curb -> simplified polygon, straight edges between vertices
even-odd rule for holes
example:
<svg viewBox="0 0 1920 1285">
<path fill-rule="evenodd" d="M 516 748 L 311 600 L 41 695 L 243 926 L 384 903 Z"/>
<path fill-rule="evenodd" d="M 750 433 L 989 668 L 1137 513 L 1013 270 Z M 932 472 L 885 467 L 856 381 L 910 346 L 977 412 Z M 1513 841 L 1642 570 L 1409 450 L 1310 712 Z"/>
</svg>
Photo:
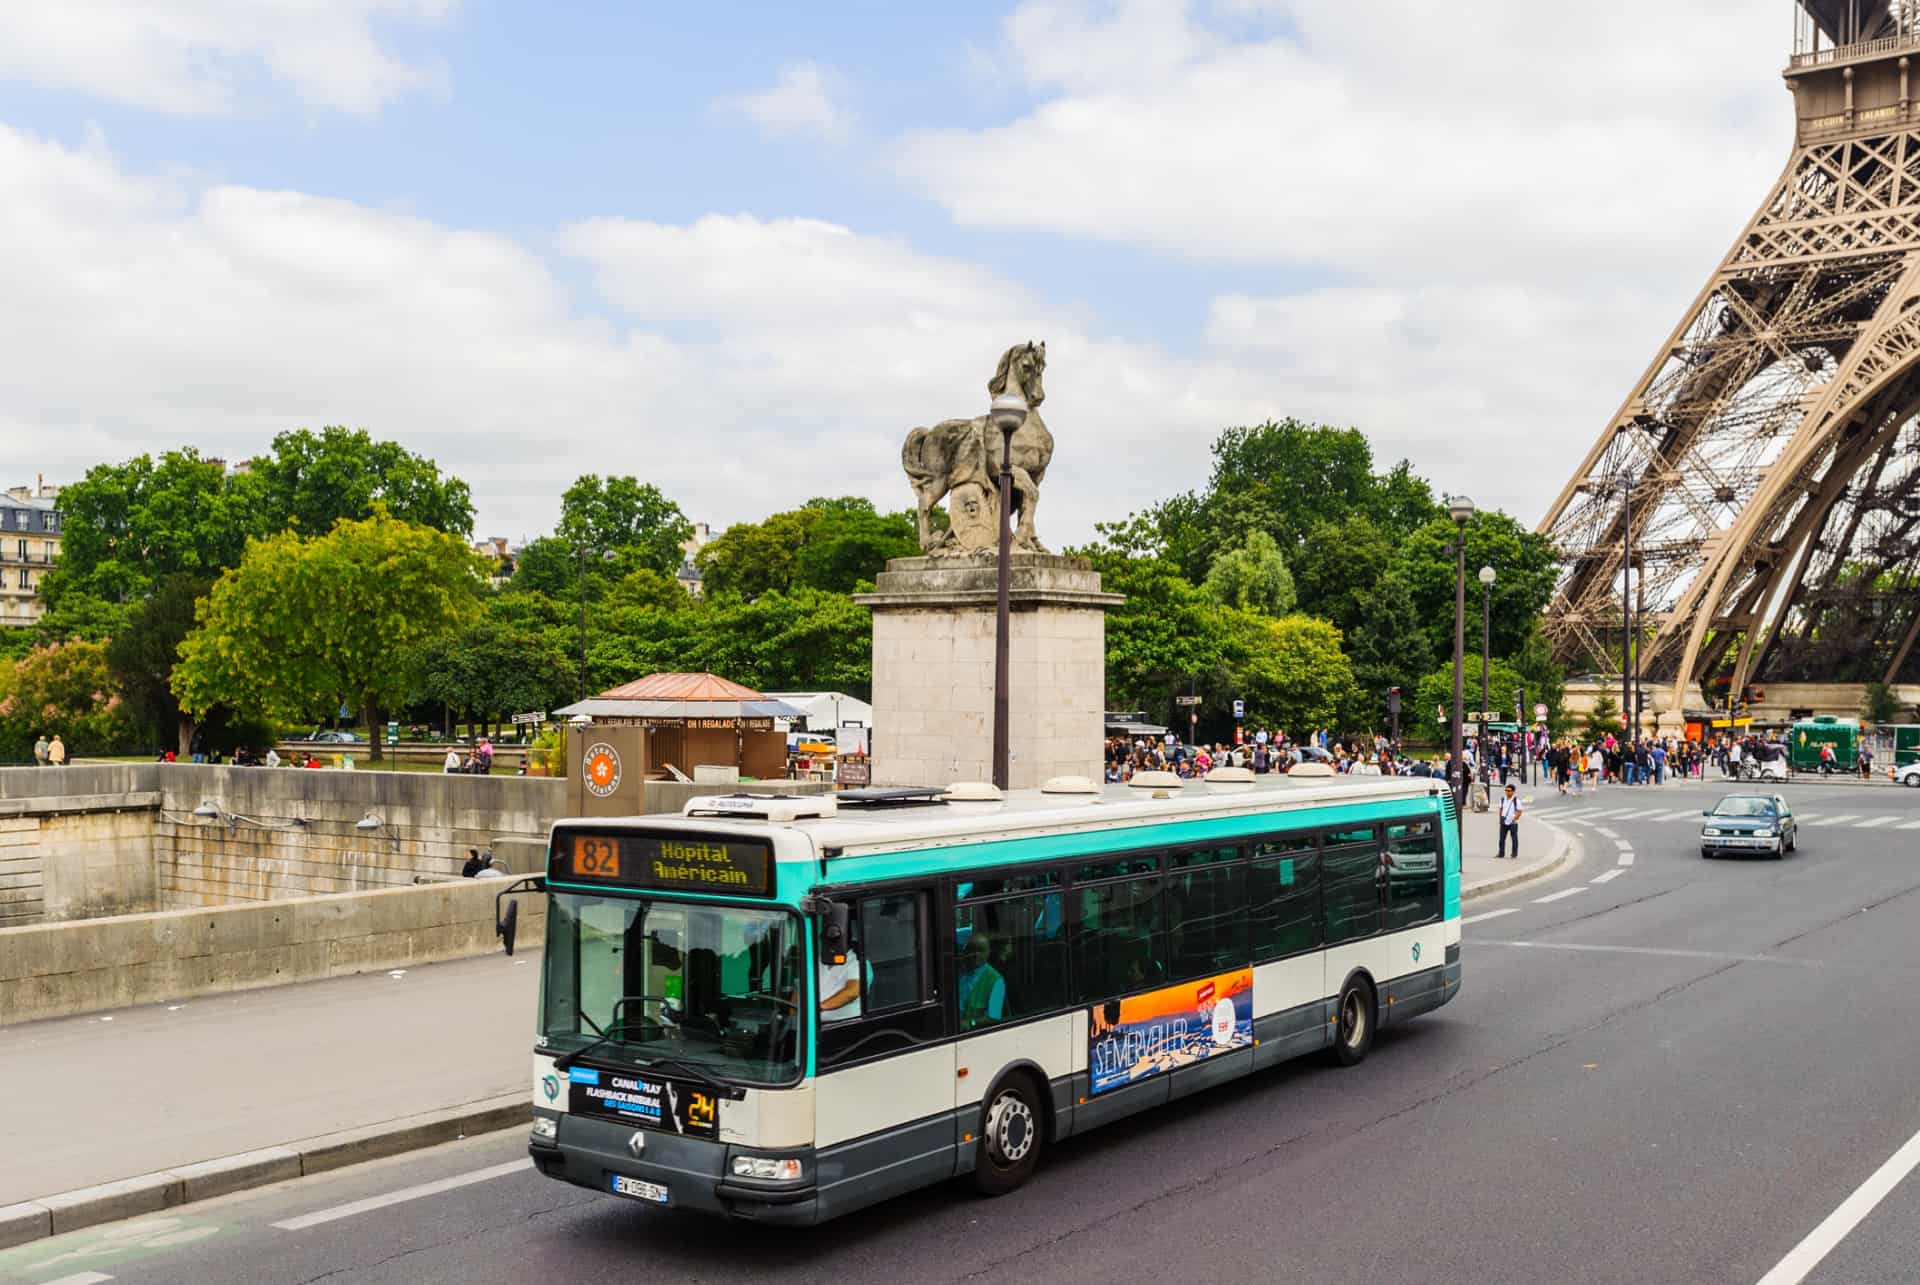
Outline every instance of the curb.
<svg viewBox="0 0 1920 1285">
<path fill-rule="evenodd" d="M 0 1207 L 0 1250 L 64 1233 L 436 1145 L 528 1123 L 533 1113 L 526 1094 L 514 1094 L 309 1138 Z"/>
<path fill-rule="evenodd" d="M 1536 825 L 1552 831 L 1556 837 L 1556 846 L 1552 855 L 1537 867 L 1518 871 L 1513 874 L 1463 890 L 1460 901 L 1465 902 L 1504 891 L 1558 872 L 1573 860 L 1579 843 L 1568 831 L 1544 821 L 1535 821 Z"/>
</svg>

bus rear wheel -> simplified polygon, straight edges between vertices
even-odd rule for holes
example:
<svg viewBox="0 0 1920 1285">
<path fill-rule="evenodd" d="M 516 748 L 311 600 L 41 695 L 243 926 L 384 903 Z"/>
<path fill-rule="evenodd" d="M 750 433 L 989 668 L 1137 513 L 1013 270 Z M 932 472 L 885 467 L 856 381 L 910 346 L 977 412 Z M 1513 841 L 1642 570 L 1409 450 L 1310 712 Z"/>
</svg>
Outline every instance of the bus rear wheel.
<svg viewBox="0 0 1920 1285">
<path fill-rule="evenodd" d="M 1043 1144 L 1044 1115 L 1032 1078 L 1015 1073 L 996 1087 L 985 1104 L 975 1159 L 973 1179 L 976 1189 L 986 1196 L 1001 1196 L 1021 1186 L 1037 1168 Z"/>
<path fill-rule="evenodd" d="M 1374 988 L 1364 976 L 1357 975 L 1348 980 L 1340 994 L 1336 1016 L 1335 1040 L 1332 1051 L 1334 1059 L 1340 1066 L 1353 1066 L 1362 1061 L 1370 1050 L 1374 1038 L 1377 1010 Z"/>
</svg>

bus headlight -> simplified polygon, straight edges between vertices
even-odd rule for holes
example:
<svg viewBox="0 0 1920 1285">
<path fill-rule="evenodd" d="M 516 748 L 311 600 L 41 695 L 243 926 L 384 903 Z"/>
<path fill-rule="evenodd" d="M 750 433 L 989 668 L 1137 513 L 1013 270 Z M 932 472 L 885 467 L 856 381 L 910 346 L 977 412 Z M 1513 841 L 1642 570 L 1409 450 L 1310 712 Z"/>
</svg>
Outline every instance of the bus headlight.
<svg viewBox="0 0 1920 1285">
<path fill-rule="evenodd" d="M 731 1170 L 734 1176 L 749 1178 L 777 1180 L 796 1180 L 802 1177 L 801 1162 L 795 1158 L 736 1156 L 731 1162 Z"/>
<path fill-rule="evenodd" d="M 542 1116 L 535 1118 L 532 1123 L 532 1138 L 537 1140 L 550 1141 L 557 1139 L 557 1119 Z"/>
</svg>

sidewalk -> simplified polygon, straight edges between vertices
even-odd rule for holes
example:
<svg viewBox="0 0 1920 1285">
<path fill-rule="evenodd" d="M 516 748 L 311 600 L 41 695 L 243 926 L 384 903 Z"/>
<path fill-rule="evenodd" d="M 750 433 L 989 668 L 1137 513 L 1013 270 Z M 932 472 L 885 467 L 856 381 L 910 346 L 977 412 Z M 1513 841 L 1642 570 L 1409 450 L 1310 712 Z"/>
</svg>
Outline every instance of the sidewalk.
<svg viewBox="0 0 1920 1285">
<path fill-rule="evenodd" d="M 1528 807 L 1519 827 L 1522 855 L 1518 860 L 1498 858 L 1498 793 L 1496 789 L 1493 806 L 1486 813 L 1465 812 L 1463 830 L 1462 899 L 1469 900 L 1550 875 L 1563 867 L 1574 855 L 1573 840 L 1566 830 L 1542 819 L 1534 807 Z M 1536 805 L 1544 802 L 1539 790 L 1518 789 L 1520 796 L 1534 798 Z"/>
</svg>

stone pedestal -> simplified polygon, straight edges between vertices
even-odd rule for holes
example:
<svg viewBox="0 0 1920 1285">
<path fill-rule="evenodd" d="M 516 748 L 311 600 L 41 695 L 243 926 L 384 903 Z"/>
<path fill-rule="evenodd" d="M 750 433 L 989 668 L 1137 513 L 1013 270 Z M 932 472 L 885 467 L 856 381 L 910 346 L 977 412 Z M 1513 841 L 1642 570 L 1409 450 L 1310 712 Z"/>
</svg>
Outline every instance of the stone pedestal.
<svg viewBox="0 0 1920 1285">
<path fill-rule="evenodd" d="M 992 555 L 972 557 L 891 559 L 872 593 L 856 598 L 873 611 L 874 786 L 941 786 L 956 781 L 991 781 L 997 572 Z M 1099 576 L 1083 559 L 1015 553 L 1011 567 L 1010 786 L 1029 789 L 1062 774 L 1101 778 L 1104 731 L 1104 613 L 1125 599 L 1101 590 Z"/>
</svg>

